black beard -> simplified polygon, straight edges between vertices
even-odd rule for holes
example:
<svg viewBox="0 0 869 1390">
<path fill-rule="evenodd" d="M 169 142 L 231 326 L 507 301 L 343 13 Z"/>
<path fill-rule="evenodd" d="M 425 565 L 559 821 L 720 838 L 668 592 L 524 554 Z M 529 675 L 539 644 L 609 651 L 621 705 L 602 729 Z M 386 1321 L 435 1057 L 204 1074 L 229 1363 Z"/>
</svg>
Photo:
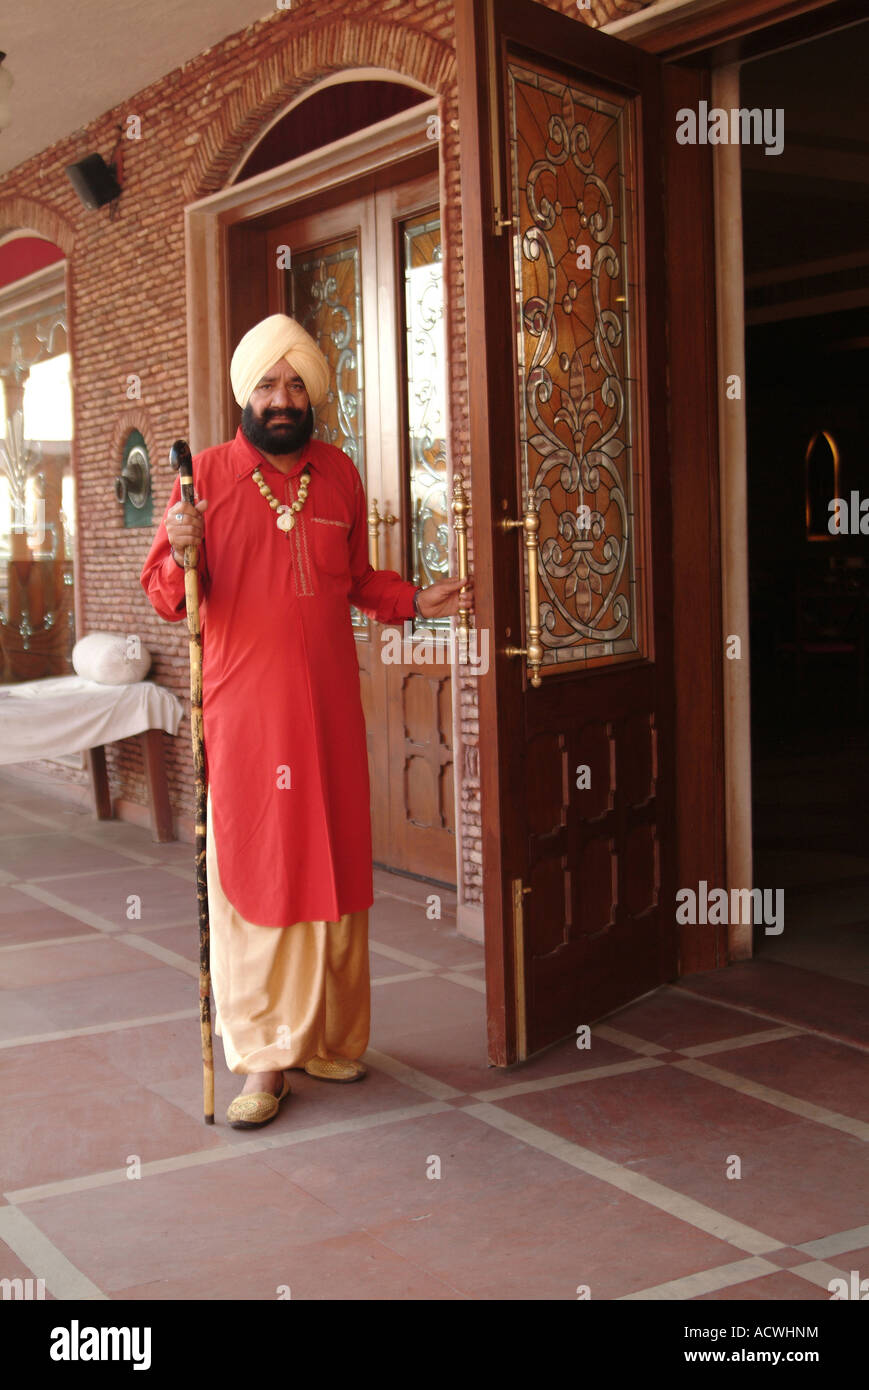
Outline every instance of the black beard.
<svg viewBox="0 0 869 1390">
<path fill-rule="evenodd" d="M 309 405 L 307 413 L 289 408 L 285 411 L 273 410 L 265 411 L 263 417 L 256 416 L 249 402 L 243 409 L 241 428 L 246 438 L 263 453 L 279 456 L 295 453 L 306 445 L 312 436 L 314 425 L 313 408 Z M 268 423 L 275 415 L 289 417 L 292 426 L 276 428 Z"/>
</svg>

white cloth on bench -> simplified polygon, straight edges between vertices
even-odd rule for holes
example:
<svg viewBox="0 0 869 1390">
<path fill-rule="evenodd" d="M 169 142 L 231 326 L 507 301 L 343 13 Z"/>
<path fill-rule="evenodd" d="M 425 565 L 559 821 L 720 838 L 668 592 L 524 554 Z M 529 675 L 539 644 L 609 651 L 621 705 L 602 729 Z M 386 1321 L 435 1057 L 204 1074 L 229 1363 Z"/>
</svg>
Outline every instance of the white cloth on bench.
<svg viewBox="0 0 869 1390">
<path fill-rule="evenodd" d="M 157 727 L 175 736 L 184 711 L 181 701 L 169 690 L 149 681 L 113 686 L 97 683 L 74 675 L 0 686 L 0 765 L 39 759 L 50 759 L 108 744 Z"/>
</svg>

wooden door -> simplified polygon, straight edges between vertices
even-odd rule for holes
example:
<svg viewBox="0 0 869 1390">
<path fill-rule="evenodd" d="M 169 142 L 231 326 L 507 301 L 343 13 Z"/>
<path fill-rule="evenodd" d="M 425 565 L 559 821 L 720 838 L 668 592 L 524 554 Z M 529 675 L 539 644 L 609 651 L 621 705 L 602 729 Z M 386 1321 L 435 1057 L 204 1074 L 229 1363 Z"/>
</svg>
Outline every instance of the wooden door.
<svg viewBox="0 0 869 1390">
<path fill-rule="evenodd" d="M 667 413 L 661 77 L 657 61 L 576 21 L 524 0 L 460 0 L 457 8 L 472 487 L 478 625 L 489 629 L 495 661 L 479 683 L 489 1048 L 496 1065 L 518 1061 L 676 975 L 673 776 L 674 756 L 670 477 Z M 531 629 L 533 556 L 524 543 L 537 538 L 539 637 Z M 540 642 L 541 670 L 507 651 Z M 531 511 L 529 529 L 502 525 Z"/>
<path fill-rule="evenodd" d="M 360 470 L 369 503 L 370 559 L 376 568 L 393 569 L 421 585 L 447 571 L 446 438 L 442 401 L 445 393 L 426 369 L 434 352 L 443 371 L 443 352 L 436 347 L 437 329 L 442 337 L 443 296 L 440 284 L 426 286 L 428 350 L 420 353 L 420 314 L 414 295 L 418 268 L 440 270 L 440 221 L 436 172 L 271 227 L 266 234 L 267 261 L 278 268 L 270 283 L 269 312 L 290 312 L 312 334 L 331 363 L 334 386 L 330 400 L 318 411 L 316 435 L 346 451 Z M 396 629 L 383 628 L 354 610 L 353 616 L 368 741 L 374 862 L 380 865 L 448 884 L 456 882 L 450 665 L 440 660 L 448 634 L 415 622 Z M 419 505 L 423 479 L 428 480 L 427 507 Z M 417 397 L 427 388 L 427 409 L 420 410 Z M 433 494 L 440 511 L 433 517 Z M 439 393 L 439 412 L 431 406 Z"/>
<path fill-rule="evenodd" d="M 424 586 L 449 573 L 447 479 L 446 362 L 441 224 L 436 176 L 432 175 L 384 190 L 376 197 L 381 362 L 389 366 L 381 375 L 383 514 L 393 522 L 381 528 L 382 563 Z M 425 624 L 419 620 L 382 633 L 389 748 L 389 866 L 453 886 L 456 881 L 451 668 L 448 660 L 451 625 L 448 619 Z M 401 660 L 386 660 L 387 653 L 397 656 L 401 639 Z"/>
</svg>

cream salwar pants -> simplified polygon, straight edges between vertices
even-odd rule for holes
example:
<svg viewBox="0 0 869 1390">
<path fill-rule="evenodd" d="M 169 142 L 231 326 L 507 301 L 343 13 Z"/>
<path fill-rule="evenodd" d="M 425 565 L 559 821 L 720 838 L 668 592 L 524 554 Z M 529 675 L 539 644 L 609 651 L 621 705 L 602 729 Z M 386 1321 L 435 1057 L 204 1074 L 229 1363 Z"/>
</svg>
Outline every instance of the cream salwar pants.
<svg viewBox="0 0 869 1390">
<path fill-rule="evenodd" d="M 222 1038 L 228 1070 L 245 1074 L 300 1067 L 313 1057 L 358 1059 L 368 1046 L 370 1023 L 370 986 L 368 944 L 368 910 L 343 915 L 337 922 L 302 921 L 286 927 L 261 926 L 244 920 L 226 898 L 220 884 L 217 850 L 213 833 L 209 791 L 206 845 L 209 913 L 211 982 L 216 1010 L 215 1033 Z"/>
</svg>

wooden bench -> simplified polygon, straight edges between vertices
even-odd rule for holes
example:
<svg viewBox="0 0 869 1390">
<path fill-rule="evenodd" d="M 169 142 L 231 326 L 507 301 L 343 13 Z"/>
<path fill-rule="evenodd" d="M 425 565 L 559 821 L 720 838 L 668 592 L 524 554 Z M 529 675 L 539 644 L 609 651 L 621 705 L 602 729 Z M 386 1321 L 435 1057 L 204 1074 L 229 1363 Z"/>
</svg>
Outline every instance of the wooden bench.
<svg viewBox="0 0 869 1390">
<path fill-rule="evenodd" d="M 105 746 L 125 738 L 138 737 L 142 749 L 154 839 L 160 843 L 175 839 L 163 754 L 162 733 L 177 734 L 184 707 L 172 692 L 147 680 L 125 685 L 103 685 L 74 675 L 0 686 L 0 765 L 56 758 L 80 751 L 86 752 L 97 819 L 111 819 L 113 814 L 105 756 Z"/>
</svg>

